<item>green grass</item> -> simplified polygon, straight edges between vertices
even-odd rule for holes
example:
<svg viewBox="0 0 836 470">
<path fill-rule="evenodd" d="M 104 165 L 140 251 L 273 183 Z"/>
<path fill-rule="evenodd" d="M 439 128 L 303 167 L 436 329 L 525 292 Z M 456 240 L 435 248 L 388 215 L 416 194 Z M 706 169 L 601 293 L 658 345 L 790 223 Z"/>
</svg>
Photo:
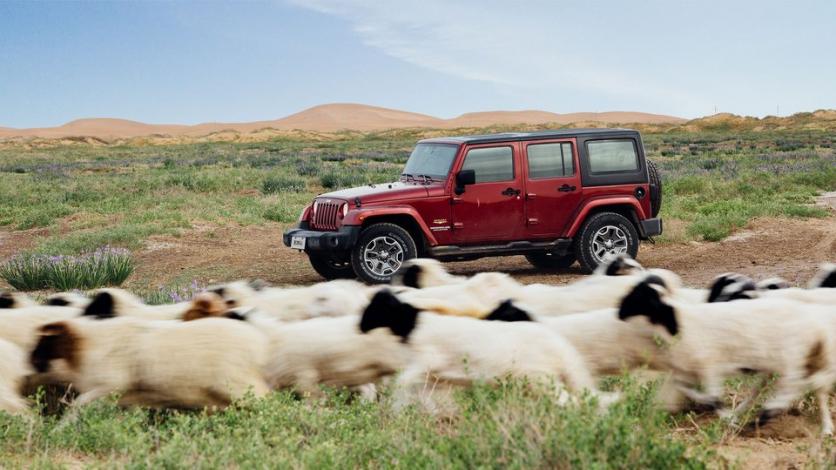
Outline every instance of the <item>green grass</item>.
<svg viewBox="0 0 836 470">
<path fill-rule="evenodd" d="M 67 145 L 39 148 L 7 146 L 0 148 L 0 225 L 10 230 L 34 230 L 35 252 L 53 254 L 75 254 L 108 244 L 137 250 L 149 236 L 176 234 L 196 223 L 218 225 L 289 224 L 296 220 L 302 208 L 318 193 L 339 188 L 396 180 L 415 140 L 422 135 L 413 131 L 393 131 L 363 135 L 347 133 L 332 140 L 310 141 L 283 138 L 259 143 L 209 143 L 145 146 L 111 146 Z M 790 130 L 762 132 L 644 133 L 647 155 L 659 164 L 665 182 L 663 217 L 685 220 L 689 239 L 718 240 L 748 223 L 753 217 L 768 216 L 795 218 L 822 217 L 826 212 L 810 205 L 817 192 L 836 190 L 836 151 L 827 132 Z"/>
<path fill-rule="evenodd" d="M 672 432 L 674 421 L 651 406 L 653 386 L 629 385 L 625 400 L 602 413 L 590 399 L 569 407 L 558 406 L 549 391 L 527 384 L 512 382 L 496 387 L 478 386 L 458 394 L 459 415 L 443 420 L 411 408 L 396 412 L 386 403 L 367 403 L 351 398 L 347 393 L 330 391 L 325 399 L 314 403 L 300 401 L 288 392 L 275 393 L 262 400 L 246 400 L 226 410 L 214 413 L 120 409 L 109 399 L 85 408 L 76 422 L 60 427 L 56 417 L 38 416 L 31 420 L 0 415 L 0 458 L 6 465 L 47 466 L 81 461 L 84 465 L 168 468 L 187 466 L 203 468 L 279 466 L 293 468 L 508 468 L 703 468 L 718 461 L 708 438 L 682 436 Z"/>
</svg>

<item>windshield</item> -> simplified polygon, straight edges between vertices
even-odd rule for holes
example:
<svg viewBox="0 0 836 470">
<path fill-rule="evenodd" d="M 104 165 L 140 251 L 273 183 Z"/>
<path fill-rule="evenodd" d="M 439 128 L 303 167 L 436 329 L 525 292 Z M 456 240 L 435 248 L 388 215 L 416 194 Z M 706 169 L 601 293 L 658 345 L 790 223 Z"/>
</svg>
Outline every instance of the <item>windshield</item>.
<svg viewBox="0 0 836 470">
<path fill-rule="evenodd" d="M 404 174 L 407 178 L 412 177 L 419 178 L 423 176 L 435 179 L 446 179 L 458 149 L 458 145 L 448 144 L 418 144 L 411 154 L 407 162 L 404 170 Z"/>
</svg>

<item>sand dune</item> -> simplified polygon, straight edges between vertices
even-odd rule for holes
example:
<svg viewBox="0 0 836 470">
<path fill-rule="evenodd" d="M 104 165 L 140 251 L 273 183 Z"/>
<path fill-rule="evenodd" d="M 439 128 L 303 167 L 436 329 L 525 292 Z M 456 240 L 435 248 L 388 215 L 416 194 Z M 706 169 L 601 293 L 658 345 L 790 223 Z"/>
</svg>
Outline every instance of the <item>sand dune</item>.
<svg viewBox="0 0 836 470">
<path fill-rule="evenodd" d="M 267 128 L 282 130 L 297 130 L 323 132 L 333 132 L 343 130 L 368 131 L 409 128 L 433 128 L 484 127 L 494 125 L 532 124 L 585 122 L 658 124 L 663 123 L 680 123 L 686 120 L 677 117 L 635 112 L 578 113 L 560 114 L 537 110 L 519 111 L 496 111 L 467 113 L 452 119 L 443 119 L 427 115 L 367 105 L 340 103 L 316 106 L 280 119 L 242 123 L 222 123 L 212 122 L 195 125 L 151 124 L 121 119 L 107 118 L 79 119 L 60 126 L 49 128 L 15 129 L 0 126 L 0 138 L 23 137 L 57 138 L 72 137 L 94 137 L 103 139 L 126 138 L 157 135 L 198 137 L 224 131 L 248 133 Z"/>
</svg>

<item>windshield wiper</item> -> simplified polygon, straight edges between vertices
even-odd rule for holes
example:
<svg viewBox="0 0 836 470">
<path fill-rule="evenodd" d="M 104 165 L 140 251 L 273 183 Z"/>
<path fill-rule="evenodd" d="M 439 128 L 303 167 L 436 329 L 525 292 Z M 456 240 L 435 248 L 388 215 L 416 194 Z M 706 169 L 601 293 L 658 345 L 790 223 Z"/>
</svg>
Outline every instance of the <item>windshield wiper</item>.
<svg viewBox="0 0 836 470">
<path fill-rule="evenodd" d="M 423 183 L 428 184 L 433 182 L 433 180 L 431 176 L 423 174 L 416 175 L 418 176 L 416 177 L 421 178 Z"/>
<path fill-rule="evenodd" d="M 410 180 L 410 177 L 414 182 L 415 178 L 412 174 L 405 173 L 403 173 L 400 175 L 402 179 L 405 178 L 407 182 Z"/>
</svg>

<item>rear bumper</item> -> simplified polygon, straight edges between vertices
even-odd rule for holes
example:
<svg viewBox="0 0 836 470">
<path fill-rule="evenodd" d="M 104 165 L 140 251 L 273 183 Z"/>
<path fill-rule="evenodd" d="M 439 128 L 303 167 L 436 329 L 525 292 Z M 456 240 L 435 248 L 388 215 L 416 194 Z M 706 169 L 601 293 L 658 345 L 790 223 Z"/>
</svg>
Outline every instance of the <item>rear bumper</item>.
<svg viewBox="0 0 836 470">
<path fill-rule="evenodd" d="M 640 221 L 642 233 L 642 236 L 647 237 L 661 235 L 663 231 L 663 226 L 661 218 L 651 218 Z"/>
<path fill-rule="evenodd" d="M 289 247 L 291 244 L 291 238 L 301 236 L 306 238 L 305 251 L 341 251 L 350 250 L 356 243 L 361 227 L 359 226 L 342 226 L 338 231 L 326 232 L 309 230 L 307 222 L 303 222 L 296 228 L 291 228 L 284 232 L 283 237 L 283 244 Z"/>
</svg>

